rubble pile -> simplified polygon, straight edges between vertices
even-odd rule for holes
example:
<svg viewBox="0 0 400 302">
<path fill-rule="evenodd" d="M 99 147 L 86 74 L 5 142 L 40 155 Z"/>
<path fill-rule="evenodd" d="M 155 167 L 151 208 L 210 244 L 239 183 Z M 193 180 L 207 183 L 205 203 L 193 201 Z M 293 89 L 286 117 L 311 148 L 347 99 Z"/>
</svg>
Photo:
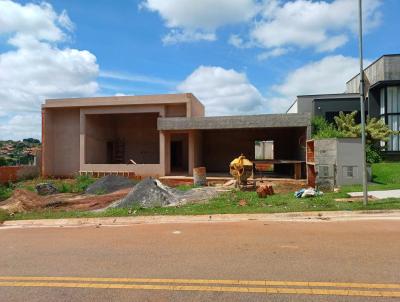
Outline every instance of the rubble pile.
<svg viewBox="0 0 400 302">
<path fill-rule="evenodd" d="M 221 189 L 210 187 L 195 188 L 187 191 L 181 191 L 169 187 L 161 183 L 159 180 L 151 178 L 146 178 L 140 182 L 130 191 L 126 197 L 121 199 L 109 206 L 112 208 L 125 208 L 138 207 L 147 208 L 171 206 L 177 206 L 189 203 L 205 201 L 216 196 L 220 193 Z"/>
<path fill-rule="evenodd" d="M 176 197 L 172 189 L 164 185 L 159 181 L 155 179 L 151 178 L 146 178 L 140 182 L 129 192 L 127 196 L 116 202 L 109 207 L 116 208 L 141 207 L 146 208 L 161 207 L 176 203 L 178 202 L 178 198 Z"/>
<path fill-rule="evenodd" d="M 36 192 L 40 195 L 50 195 L 59 193 L 58 189 L 52 184 L 50 183 L 40 183 L 35 186 Z"/>
<path fill-rule="evenodd" d="M 133 187 L 137 182 L 134 181 L 125 177 L 113 175 L 108 175 L 99 179 L 92 184 L 88 186 L 88 187 L 85 191 L 86 194 L 106 194 L 114 192 L 122 189 L 129 188 Z"/>
</svg>

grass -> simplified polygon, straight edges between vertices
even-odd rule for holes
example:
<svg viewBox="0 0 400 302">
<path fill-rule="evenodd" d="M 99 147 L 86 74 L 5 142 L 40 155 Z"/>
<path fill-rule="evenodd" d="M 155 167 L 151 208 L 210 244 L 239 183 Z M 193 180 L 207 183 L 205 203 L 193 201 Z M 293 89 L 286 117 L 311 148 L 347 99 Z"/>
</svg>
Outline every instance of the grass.
<svg viewBox="0 0 400 302">
<path fill-rule="evenodd" d="M 40 183 L 51 183 L 57 188 L 60 193 L 81 193 L 85 191 L 87 187 L 95 181 L 95 179 L 89 176 L 83 175 L 78 175 L 72 179 L 56 179 L 40 178 L 36 178 L 32 180 L 27 180 L 18 182 L 13 184 L 9 184 L 7 188 L 12 191 L 14 189 L 23 189 L 28 190 L 34 192 L 35 190 L 35 186 Z M 1 197 L 1 188 L 0 191 L 0 200 L 2 200 Z"/>
<path fill-rule="evenodd" d="M 372 174 L 373 172 L 372 179 L 373 183 L 368 185 L 368 190 L 372 191 L 373 190 L 383 190 L 400 189 L 400 162 L 384 162 L 382 163 L 372 164 Z M 353 192 L 362 191 L 362 185 L 351 185 L 347 186 L 342 186 L 341 191 L 346 193 L 349 192 Z"/>
</svg>

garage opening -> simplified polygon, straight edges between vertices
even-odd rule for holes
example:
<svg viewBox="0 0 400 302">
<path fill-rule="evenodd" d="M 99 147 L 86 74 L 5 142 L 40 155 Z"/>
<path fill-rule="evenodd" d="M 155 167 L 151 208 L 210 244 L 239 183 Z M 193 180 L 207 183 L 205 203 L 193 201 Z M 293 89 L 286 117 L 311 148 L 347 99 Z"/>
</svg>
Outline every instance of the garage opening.
<svg viewBox="0 0 400 302">
<path fill-rule="evenodd" d="M 220 175 L 229 175 L 229 165 L 230 161 L 242 154 L 251 161 L 256 162 L 256 142 L 265 142 L 265 146 L 264 153 L 261 153 L 261 143 L 258 152 L 260 157 L 265 157 L 265 161 L 269 160 L 274 162 L 268 168 L 273 171 L 268 172 L 270 177 L 278 177 L 293 178 L 295 171 L 295 164 L 290 161 L 305 161 L 305 147 L 306 127 L 295 127 L 279 128 L 274 128 L 229 129 L 202 130 L 203 140 L 202 149 L 203 159 L 203 163 L 207 170 L 207 174 L 212 173 Z M 305 175 L 305 166 L 302 174 Z M 301 162 L 300 166 L 304 165 Z"/>
</svg>

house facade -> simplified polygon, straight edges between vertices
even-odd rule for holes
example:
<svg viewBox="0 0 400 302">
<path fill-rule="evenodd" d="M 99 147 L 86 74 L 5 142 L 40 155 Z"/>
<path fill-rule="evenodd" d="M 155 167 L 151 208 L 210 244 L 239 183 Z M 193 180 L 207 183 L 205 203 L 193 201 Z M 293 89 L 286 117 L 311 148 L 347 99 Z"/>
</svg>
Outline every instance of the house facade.
<svg viewBox="0 0 400 302">
<path fill-rule="evenodd" d="M 239 116 L 204 117 L 204 105 L 191 93 L 180 94 L 151 95 L 145 96 L 125 96 L 47 100 L 42 106 L 42 172 L 43 176 L 65 177 L 80 173 L 106 174 L 119 173 L 141 177 L 152 176 L 157 177 L 169 175 L 191 175 L 194 167 L 205 166 L 208 173 L 228 173 L 230 160 L 242 154 L 251 160 L 255 159 L 255 143 L 262 141 L 273 142 L 274 158 L 289 161 L 305 161 L 305 143 L 310 134 L 311 113 L 285 114 L 274 114 Z M 290 165 L 281 165 L 274 170 L 279 174 L 292 174 Z"/>
<path fill-rule="evenodd" d="M 365 114 L 370 117 L 383 118 L 385 122 L 393 131 L 400 131 L 400 54 L 394 54 L 392 55 L 383 55 L 364 69 L 365 79 L 365 91 L 366 99 Z M 341 110 L 346 113 L 354 111 L 359 111 L 357 119 L 360 120 L 359 75 L 356 75 L 346 83 L 346 92 L 337 94 L 305 95 L 298 96 L 296 100 L 287 111 L 287 113 L 303 113 L 308 112 L 315 116 L 324 116 L 328 121 L 332 122 L 334 116 L 338 115 Z M 385 144 L 385 149 L 387 156 L 393 155 L 400 156 L 400 136 L 397 134 L 391 136 L 389 141 Z"/>
</svg>

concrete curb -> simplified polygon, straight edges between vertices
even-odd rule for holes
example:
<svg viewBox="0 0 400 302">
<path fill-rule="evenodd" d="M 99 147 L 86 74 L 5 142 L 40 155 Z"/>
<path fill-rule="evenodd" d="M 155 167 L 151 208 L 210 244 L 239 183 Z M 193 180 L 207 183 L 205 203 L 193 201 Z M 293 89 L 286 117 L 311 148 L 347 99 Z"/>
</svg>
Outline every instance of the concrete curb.
<svg viewBox="0 0 400 302">
<path fill-rule="evenodd" d="M 379 220 L 400 220 L 400 210 L 381 210 L 371 211 L 335 211 L 279 213 L 269 214 L 264 213 L 260 214 L 224 214 L 208 215 L 178 216 L 147 216 L 125 217 L 80 218 L 56 219 L 21 220 L 5 221 L 0 227 L 0 229 L 16 228 L 43 227 L 71 227 L 94 226 L 125 226 L 141 224 L 159 224 L 168 223 L 172 224 L 183 223 L 210 223 L 233 222 L 258 221 L 263 222 L 319 222 L 342 221 Z"/>
</svg>

